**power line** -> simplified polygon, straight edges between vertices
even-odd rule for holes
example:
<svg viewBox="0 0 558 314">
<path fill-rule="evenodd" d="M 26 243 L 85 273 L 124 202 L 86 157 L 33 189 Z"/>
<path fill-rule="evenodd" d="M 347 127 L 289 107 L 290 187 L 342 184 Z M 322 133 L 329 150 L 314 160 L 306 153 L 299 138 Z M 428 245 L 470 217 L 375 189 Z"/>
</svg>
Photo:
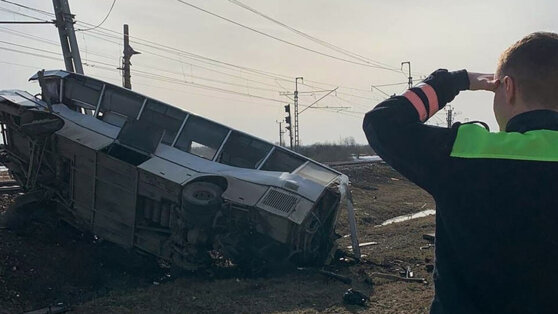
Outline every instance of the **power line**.
<svg viewBox="0 0 558 314">
<path fill-rule="evenodd" d="M 173 78 L 148 72 L 136 70 L 138 76 L 154 80 L 170 83 L 185 85 L 193 87 L 237 95 L 260 99 L 284 104 L 284 101 L 267 97 L 245 93 L 224 89 L 218 87 L 202 84 L 191 82 L 179 81 Z M 0 49 L 23 54 L 45 58 L 57 61 L 61 60 L 56 58 L 24 51 L 4 47 L 0 47 Z M 98 61 L 92 61 L 104 65 L 108 65 L 109 67 L 98 66 L 94 64 L 84 64 L 84 65 L 111 71 L 115 71 L 117 69 L 111 68 L 111 64 Z M 0 41 L 0 42 L 10 44 L 24 48 L 58 55 L 58 53 L 42 49 Z"/>
<path fill-rule="evenodd" d="M 0 24 L 54 24 L 54 22 L 50 21 L 0 21 Z"/>
<path fill-rule="evenodd" d="M 347 100 L 336 95 L 332 96 L 334 97 L 345 103 L 346 103 L 354 107 L 355 105 L 360 107 L 363 108 L 370 109 L 371 105 L 367 105 L 351 102 Z"/>
<path fill-rule="evenodd" d="M 33 40 L 54 46 L 59 47 L 61 43 L 54 41 L 50 40 L 37 36 L 32 35 L 24 32 L 13 30 L 8 28 L 0 27 L 0 32 L 2 32 L 10 34 L 16 36 Z M 115 58 L 111 57 L 99 53 L 87 51 L 87 53 L 93 55 L 104 58 L 113 60 Z"/>
<path fill-rule="evenodd" d="M 227 69 L 231 67 L 252 73 L 253 74 L 288 82 L 293 81 L 290 77 L 285 75 L 259 70 L 252 68 L 237 65 L 202 56 L 176 48 L 137 37 L 129 37 L 136 39 L 130 41 L 140 45 L 165 52 L 174 54 L 208 64 L 214 66 L 222 66 Z M 117 39 L 120 39 L 114 35 L 103 33 L 95 29 L 96 35 Z M 170 59 L 184 64 L 182 60 L 173 59 L 169 57 L 150 52 L 143 49 L 147 53 Z M 370 90 L 366 90 L 344 86 L 340 86 L 340 88 L 350 89 L 359 91 L 370 92 Z M 334 84 L 308 80 L 308 81 L 326 85 L 337 86 Z M 119 42 L 115 42 L 102 37 L 103 40 L 119 45 Z M 107 32 L 118 33 L 109 29 L 101 28 L 100 29 Z M 90 33 L 86 33 L 89 35 L 100 38 Z M 89 23 L 79 22 L 78 23 L 88 24 Z M 201 67 L 200 65 L 194 65 L 193 66 Z M 187 64 L 191 65 L 193 64 L 186 63 Z M 305 84 L 303 84 L 309 86 L 311 85 Z"/>
<path fill-rule="evenodd" d="M 5 44 L 28 49 L 46 53 L 54 54 L 55 55 L 59 55 L 59 53 L 50 51 L 48 50 L 37 48 L 32 47 L 24 45 L 17 44 L 5 41 L 0 40 L 0 43 L 4 43 Z"/>
<path fill-rule="evenodd" d="M 359 113 L 361 112 L 345 111 L 338 111 L 332 110 L 328 108 L 314 108 L 319 109 L 325 112 L 339 114 L 354 118 L 360 119 L 363 117 L 352 115 L 350 113 Z M 0 49 L 4 49 L 10 51 L 31 55 L 54 60 L 59 61 L 60 60 L 46 56 L 30 53 L 2 47 Z M 31 66 L 27 64 L 22 64 L 4 61 L 0 61 L 0 63 L 17 66 L 33 69 L 37 69 L 41 67 L 38 66 Z M 196 93 L 199 95 L 207 97 L 223 99 L 233 101 L 241 101 L 239 100 L 220 97 L 213 95 L 202 94 Z M 184 90 L 174 89 L 170 88 L 161 86 L 155 86 L 155 87 L 184 93 Z M 116 72 L 115 69 L 94 66 L 94 68 L 98 68 L 102 70 L 108 70 L 106 71 Z M 148 84 L 137 82 L 136 84 L 145 86 L 154 87 L 152 84 Z M 110 78 L 98 75 L 95 76 L 107 79 L 115 80 L 115 78 Z M 151 80 L 155 80 L 154 78 L 144 77 Z M 254 95 L 247 94 L 247 96 L 254 97 Z M 87 63 L 83 65 L 89 66 Z M 196 94 L 195 92 L 191 94 Z M 245 96 L 244 94 L 240 96 Z M 278 102 L 285 103 L 280 101 Z"/>
<path fill-rule="evenodd" d="M 189 77 L 206 81 L 218 83 L 228 85 L 246 88 L 251 89 L 261 90 L 264 91 L 279 92 L 278 90 L 274 89 L 267 88 L 254 86 L 250 86 L 241 84 L 234 83 L 220 80 L 208 78 L 203 76 L 195 75 L 190 74 Z M 165 72 L 176 75 L 181 75 L 185 76 L 184 74 L 166 70 L 158 68 L 153 67 L 141 66 L 136 65 L 135 67 L 150 69 L 156 69 L 154 70 Z"/>
<path fill-rule="evenodd" d="M 203 80 L 206 80 L 216 82 L 230 85 L 237 86 L 245 87 L 238 84 L 216 80 L 210 79 L 203 77 L 198 77 L 200 76 L 196 77 Z M 23 46 L 26 48 L 35 50 L 39 51 L 43 51 L 40 49 L 34 48 L 26 46 Z M 231 75 L 230 74 L 218 71 L 216 71 L 227 75 Z M 210 87 L 204 86 L 204 88 L 216 88 L 214 87 Z M 365 97 L 360 96 L 361 98 L 366 99 L 370 99 Z M 58 53 L 48 52 L 47 50 L 47 53 L 57 54 Z M 252 97 L 256 95 L 252 95 L 248 94 L 249 97 Z M 154 68 L 157 70 L 162 71 L 160 70 L 165 71 L 165 70 Z M 178 61 L 182 63 L 183 63 L 182 60 L 176 60 Z M 114 65 L 105 63 L 103 63 L 112 66 Z M 107 56 L 99 55 L 98 56 L 105 57 Z M 246 79 L 247 78 L 241 77 L 238 78 Z M 262 82 L 256 81 L 256 82 L 260 83 L 264 83 Z M 261 88 L 254 88 L 256 89 L 260 89 L 264 90 Z M 39 40 L 38 38 L 34 38 L 34 39 Z M 109 36 L 113 38 L 115 37 L 113 36 Z M 105 36 L 107 35 L 103 34 L 101 34 Z M 359 96 L 354 95 L 354 96 L 359 97 Z M 29 36 L 33 36 L 31 35 L 26 35 Z M 245 86 L 248 88 L 250 87 Z M 258 74 L 260 74 L 259 71 Z M 277 80 L 277 78 L 274 79 Z M 111 42 L 113 41 L 108 41 Z M 160 56 L 163 57 L 165 56 Z M 109 58 L 111 57 L 106 57 Z M 196 66 L 198 65 L 193 65 Z M 281 79 L 283 78 L 278 78 Z M 266 89 L 269 90 L 271 89 Z M 274 91 L 276 90 L 271 90 Z"/>
<path fill-rule="evenodd" d="M 13 5 L 30 10 L 47 15 L 52 17 L 56 16 L 53 13 L 35 8 L 27 6 L 14 2 L 6 0 L 0 0 L 0 1 Z"/>
<path fill-rule="evenodd" d="M 45 22 L 51 22 L 40 18 L 26 14 L 16 11 L 5 8 L 0 8 L 0 11 L 4 11 L 5 12 L 14 14 L 30 18 L 38 21 Z"/>
<path fill-rule="evenodd" d="M 315 104 L 326 97 L 330 94 L 334 92 L 338 89 L 338 87 L 333 90 L 330 91 L 311 104 L 307 106 L 302 110 L 298 113 L 300 114 L 302 113 L 313 106 Z"/>
<path fill-rule="evenodd" d="M 206 63 L 212 66 L 221 66 L 230 71 L 229 67 L 246 71 L 252 74 L 274 79 L 275 83 L 278 80 L 291 82 L 291 77 L 280 74 L 264 71 L 237 65 L 202 56 L 162 44 L 137 37 L 131 37 L 133 42 L 153 49 L 175 54 L 179 56 Z M 271 87 L 274 87 L 274 85 L 228 73 L 209 68 L 199 65 L 185 62 L 182 60 L 175 59 L 152 52 L 147 52 L 150 54 L 202 69 L 213 72 Z M 93 27 L 99 28 L 92 31 L 99 35 L 120 40 L 120 33 L 112 30 L 88 23 L 78 21 L 77 23 Z M 116 42 L 94 35 L 90 31 L 86 35 L 107 41 L 116 45 L 120 46 L 120 42 Z M 54 14 L 45 11 L 28 7 L 21 5 L 21 7 L 51 16 Z M 369 100 L 375 99 L 342 92 L 337 93 Z M 340 88 L 366 92 L 371 91 L 344 86 L 340 86 Z M 336 84 L 326 83 L 308 80 L 309 82 L 313 82 L 324 85 L 337 86 Z M 109 59 L 113 59 L 95 52 L 90 54 Z M 13 4 L 11 1 L 1 0 L 0 1 Z M 12 13 L 21 14 L 15 11 L 11 11 Z M 113 34 L 107 34 L 103 32 L 108 32 Z M 112 35 L 117 34 L 118 36 Z"/>
<path fill-rule="evenodd" d="M 76 31 L 88 31 L 93 30 L 98 28 L 107 20 L 113 9 L 116 2 L 116 0 L 113 0 L 113 2 L 108 12 L 102 21 L 97 25 L 93 27 L 85 29 L 76 29 Z"/>
<path fill-rule="evenodd" d="M 134 70 L 137 76 L 164 82 L 195 87 L 198 88 L 211 90 L 226 93 L 245 96 L 255 98 L 276 102 L 283 104 L 284 101 L 272 98 L 262 96 L 239 92 L 208 85 L 192 82 L 185 81 L 181 81 L 171 77 L 166 76 L 143 71 L 139 70 Z M 102 69 L 114 71 L 116 69 L 99 66 L 92 64 L 84 64 L 87 66 L 91 66 Z M 92 62 L 97 62 L 96 60 Z M 107 65 L 106 63 L 103 65 Z"/>
<path fill-rule="evenodd" d="M 388 65 L 382 63 L 378 61 L 373 60 L 352 52 L 320 39 L 298 30 L 283 23 L 262 13 L 251 7 L 237 0 L 228 0 L 236 5 L 241 7 L 254 13 L 285 28 L 321 45 L 340 53 L 356 59 L 362 62 L 374 64 L 379 66 L 383 66 L 382 68 L 396 72 L 401 72 L 401 71 Z"/>
<path fill-rule="evenodd" d="M 0 27 L 0 32 L 6 32 L 11 33 L 14 35 L 34 40 L 48 44 L 58 46 L 59 44 L 53 41 L 49 41 L 40 37 L 9 29 L 4 28 Z M 274 89 L 243 85 L 209 78 L 201 76 L 189 75 L 194 78 L 209 81 L 235 86 L 244 87 L 251 89 L 264 90 L 268 91 L 279 92 Z M 222 72 L 199 66 L 202 68 L 206 69 L 210 71 L 214 71 L 222 74 L 236 77 L 247 81 L 251 81 L 269 86 L 274 88 L 274 85 L 261 82 Z M 151 66 L 140 66 L 138 67 L 148 68 L 177 75 L 183 75 L 183 73 L 179 73 Z M 87 52 L 89 54 L 100 57 L 110 59 L 114 58 L 92 52 Z M 25 46 L 24 47 L 31 49 L 36 49 L 36 48 Z M 8 42 L 3 42 L 7 44 L 13 44 Z M 180 60 L 174 60 L 177 61 L 182 61 Z M 48 53 L 53 53 L 49 51 Z M 165 57 L 160 55 L 158 56 Z"/>
<path fill-rule="evenodd" d="M 175 54 L 179 56 L 184 57 L 215 66 L 218 64 L 224 67 L 230 67 L 253 73 L 258 75 L 290 82 L 291 78 L 285 75 L 270 72 L 233 64 L 199 55 L 166 45 L 137 37 L 130 36 L 132 42 L 139 45 L 168 53 Z M 119 39 L 118 37 L 104 33 L 96 33 L 99 35 Z M 110 32 L 114 32 L 114 31 L 101 28 Z M 120 43 L 112 42 L 116 45 Z M 113 42 L 108 40 L 106 41 Z"/>
<path fill-rule="evenodd" d="M 232 20 L 199 7 L 182 0 L 177 0 L 178 2 L 196 9 L 213 16 L 231 23 L 259 34 L 264 36 L 301 49 L 334 59 L 345 62 L 373 68 L 377 68 L 387 70 L 394 71 L 394 70 L 382 66 L 358 62 L 338 57 L 328 54 L 309 48 L 287 41 L 277 37 L 258 30 L 240 23 Z"/>
<path fill-rule="evenodd" d="M 388 97 L 388 98 L 391 97 L 391 96 L 376 86 L 372 85 L 371 84 L 371 88 L 374 89 L 378 90 L 380 92 Z"/>
<path fill-rule="evenodd" d="M 188 91 L 187 92 L 182 89 L 171 88 L 167 86 L 153 85 L 153 83 L 146 83 L 138 81 L 133 84 L 150 87 L 155 87 L 159 89 L 163 89 L 182 93 L 190 95 L 196 95 L 213 98 L 220 99 L 237 102 L 241 103 L 246 104 L 246 102 L 239 99 L 228 98 L 212 95 L 197 93 Z M 114 69 L 106 68 L 102 67 L 92 66 L 94 68 L 98 68 L 102 70 L 114 72 Z M 106 79 L 115 80 L 115 78 L 105 76 L 96 74 L 95 77 L 103 78 Z M 137 76 L 140 78 L 144 78 L 152 81 L 156 79 L 141 76 Z M 92 65 L 86 64 L 87 67 Z M 238 95 L 243 97 L 245 95 Z"/>
<path fill-rule="evenodd" d="M 58 61 L 62 61 L 62 59 L 60 58 L 51 57 L 43 55 L 19 50 L 5 47 L 0 47 L 1 50 L 4 50 L 13 52 L 20 53 L 28 55 L 35 56 L 52 60 Z"/>
<path fill-rule="evenodd" d="M 41 68 L 37 66 L 26 65 L 18 63 L 8 62 L 4 61 L 0 61 L 0 63 L 5 64 L 17 66 L 28 68 L 34 69 L 35 70 Z"/>
<path fill-rule="evenodd" d="M 273 85 L 264 83 L 264 82 L 253 80 L 239 76 L 197 65 L 189 63 L 186 63 L 181 60 L 173 58 L 159 54 L 148 51 L 142 50 L 142 52 L 180 63 L 193 66 L 214 72 L 229 76 L 248 81 L 272 87 L 276 87 Z M 249 88 L 268 91 L 279 92 L 278 90 L 274 89 L 259 87 L 252 86 L 252 87 L 229 82 L 209 78 L 190 74 L 190 77 L 208 81 L 211 81 L 223 84 Z M 180 73 L 159 68 L 152 66 L 142 66 L 140 65 L 136 67 L 144 68 L 148 68 L 177 75 L 186 76 L 184 73 Z"/>
<path fill-rule="evenodd" d="M 359 98 L 363 99 L 376 101 L 377 99 L 372 98 L 359 95 L 351 94 L 353 93 L 339 92 L 339 91 L 336 93 L 343 95 Z M 339 88 L 341 88 L 359 91 L 369 93 L 372 91 L 368 90 L 367 90 L 352 88 L 344 86 L 339 86 Z M 308 87 L 316 89 L 321 88 L 314 85 L 306 84 L 308 83 L 303 83 L 302 85 L 308 86 Z M 334 86 L 334 85 L 327 83 L 314 82 L 316 83 L 326 85 Z M 313 81 L 307 80 L 311 82 Z"/>
</svg>

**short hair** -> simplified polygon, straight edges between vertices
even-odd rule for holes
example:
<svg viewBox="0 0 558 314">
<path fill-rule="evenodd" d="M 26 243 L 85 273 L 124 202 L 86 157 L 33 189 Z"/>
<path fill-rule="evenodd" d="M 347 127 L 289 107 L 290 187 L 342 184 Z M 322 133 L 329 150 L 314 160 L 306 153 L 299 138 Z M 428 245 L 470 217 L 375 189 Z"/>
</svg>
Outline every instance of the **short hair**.
<svg viewBox="0 0 558 314">
<path fill-rule="evenodd" d="M 537 105 L 549 108 L 558 109 L 558 34 L 549 32 L 536 32 L 526 36 L 504 51 L 499 60 L 497 70 L 500 75 L 507 75 L 513 78 L 522 99 L 528 105 Z"/>
</svg>

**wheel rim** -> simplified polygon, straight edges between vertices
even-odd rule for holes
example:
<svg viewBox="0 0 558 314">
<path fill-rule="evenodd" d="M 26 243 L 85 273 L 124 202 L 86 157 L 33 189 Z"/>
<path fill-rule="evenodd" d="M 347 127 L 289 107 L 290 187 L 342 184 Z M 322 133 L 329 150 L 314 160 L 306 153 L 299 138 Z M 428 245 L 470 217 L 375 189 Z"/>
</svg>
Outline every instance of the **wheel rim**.
<svg viewBox="0 0 558 314">
<path fill-rule="evenodd" d="M 197 199 L 203 201 L 208 201 L 214 198 L 214 195 L 208 191 L 202 190 L 200 191 L 196 191 L 193 196 Z"/>
</svg>

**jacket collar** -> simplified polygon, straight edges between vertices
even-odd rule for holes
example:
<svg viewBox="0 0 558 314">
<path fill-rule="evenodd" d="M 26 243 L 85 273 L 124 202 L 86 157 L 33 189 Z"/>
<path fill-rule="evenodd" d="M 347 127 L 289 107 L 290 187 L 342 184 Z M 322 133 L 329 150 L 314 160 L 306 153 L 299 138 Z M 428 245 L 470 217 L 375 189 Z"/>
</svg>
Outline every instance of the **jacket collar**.
<svg viewBox="0 0 558 314">
<path fill-rule="evenodd" d="M 558 112 L 549 110 L 533 110 L 535 111 L 530 111 L 517 115 L 510 119 L 506 127 L 506 132 L 517 132 L 522 133 L 533 130 L 545 129 L 550 130 L 554 130 L 558 131 Z"/>
</svg>

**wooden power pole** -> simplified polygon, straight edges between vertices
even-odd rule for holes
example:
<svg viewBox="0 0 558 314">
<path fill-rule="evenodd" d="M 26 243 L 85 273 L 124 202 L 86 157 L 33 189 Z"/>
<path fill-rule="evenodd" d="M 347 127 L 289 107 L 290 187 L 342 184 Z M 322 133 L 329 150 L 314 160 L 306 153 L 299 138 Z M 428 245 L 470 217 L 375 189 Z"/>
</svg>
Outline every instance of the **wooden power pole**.
<svg viewBox="0 0 558 314">
<path fill-rule="evenodd" d="M 124 24 L 124 47 L 122 63 L 123 87 L 128 89 L 132 89 L 131 84 L 131 72 L 130 68 L 131 64 L 130 60 L 132 56 L 136 54 L 140 54 L 141 53 L 136 51 L 129 45 L 129 29 L 128 24 Z"/>
<path fill-rule="evenodd" d="M 300 143 L 300 137 L 299 132 L 300 134 L 299 125 L 299 116 L 298 95 L 298 80 L 299 80 L 303 81 L 303 77 L 296 77 L 295 80 L 294 102 L 294 144 L 295 150 L 299 149 Z"/>
<path fill-rule="evenodd" d="M 66 70 L 70 72 L 75 72 L 80 74 L 84 73 L 74 28 L 73 26 L 74 22 L 74 15 L 71 14 L 68 2 L 68 0 L 53 0 L 53 4 L 56 18 L 55 23 L 58 29 Z"/>
</svg>

